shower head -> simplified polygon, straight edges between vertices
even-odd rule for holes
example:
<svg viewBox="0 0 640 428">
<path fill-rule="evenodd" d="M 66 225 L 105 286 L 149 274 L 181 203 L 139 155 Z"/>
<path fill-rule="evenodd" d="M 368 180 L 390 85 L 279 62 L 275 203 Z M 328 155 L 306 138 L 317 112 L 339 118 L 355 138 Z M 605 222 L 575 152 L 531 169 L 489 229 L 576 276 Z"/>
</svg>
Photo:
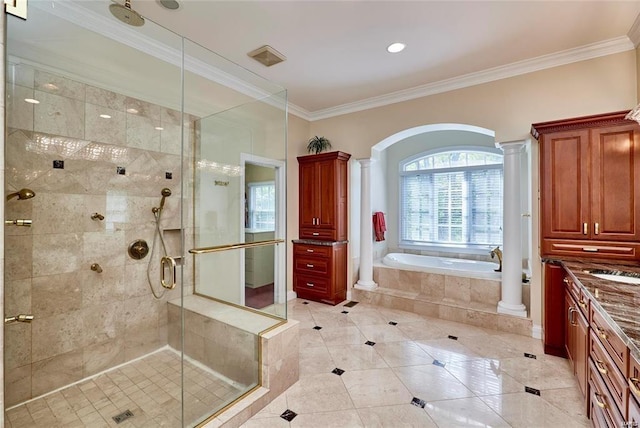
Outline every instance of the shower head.
<svg viewBox="0 0 640 428">
<path fill-rule="evenodd" d="M 125 0 L 124 5 L 117 3 L 112 3 L 109 7 L 111 14 L 116 18 L 126 24 L 138 27 L 144 25 L 145 21 L 143 17 L 138 13 L 131 9 L 130 0 Z"/>
<path fill-rule="evenodd" d="M 162 198 L 159 207 L 154 207 L 153 206 L 152 211 L 155 215 L 162 211 L 164 206 L 166 197 L 171 196 L 172 193 L 170 189 L 166 188 L 163 188 L 161 192 Z"/>
<path fill-rule="evenodd" d="M 17 196 L 19 200 L 23 200 L 32 198 L 36 195 L 34 191 L 30 189 L 25 188 L 15 192 L 8 195 L 7 194 L 6 200 L 9 200 Z"/>
</svg>

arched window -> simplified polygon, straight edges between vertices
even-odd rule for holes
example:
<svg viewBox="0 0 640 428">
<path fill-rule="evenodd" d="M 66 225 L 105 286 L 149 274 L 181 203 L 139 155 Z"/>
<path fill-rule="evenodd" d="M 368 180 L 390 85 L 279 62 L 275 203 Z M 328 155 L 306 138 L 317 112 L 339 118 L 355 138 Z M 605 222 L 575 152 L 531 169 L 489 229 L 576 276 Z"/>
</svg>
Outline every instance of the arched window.
<svg viewBox="0 0 640 428">
<path fill-rule="evenodd" d="M 400 244 L 410 246 L 445 245 L 470 248 L 482 246 L 502 244 L 503 194 L 503 156 L 497 152 L 485 151 L 477 147 L 470 149 L 443 150 L 422 153 L 400 162 Z"/>
</svg>

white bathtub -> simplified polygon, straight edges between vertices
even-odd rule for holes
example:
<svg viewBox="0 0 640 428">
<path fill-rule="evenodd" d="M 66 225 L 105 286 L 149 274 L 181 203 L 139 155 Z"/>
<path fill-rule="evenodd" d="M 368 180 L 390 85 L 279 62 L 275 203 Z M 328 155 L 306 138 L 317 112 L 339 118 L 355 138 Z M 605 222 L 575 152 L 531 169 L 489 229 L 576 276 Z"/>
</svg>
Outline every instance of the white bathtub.
<svg viewBox="0 0 640 428">
<path fill-rule="evenodd" d="M 387 266 L 402 269 L 448 275 L 485 279 L 501 279 L 501 273 L 494 270 L 498 268 L 498 263 L 452 258 L 428 256 L 400 253 L 389 253 L 383 258 L 382 263 Z"/>
</svg>

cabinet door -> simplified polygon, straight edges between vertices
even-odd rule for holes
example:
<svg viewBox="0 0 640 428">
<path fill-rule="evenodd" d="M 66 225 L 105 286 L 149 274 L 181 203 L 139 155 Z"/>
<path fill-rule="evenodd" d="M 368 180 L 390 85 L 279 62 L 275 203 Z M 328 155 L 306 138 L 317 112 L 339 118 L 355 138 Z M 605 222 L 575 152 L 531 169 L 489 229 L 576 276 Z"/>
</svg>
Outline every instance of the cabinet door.
<svg viewBox="0 0 640 428">
<path fill-rule="evenodd" d="M 575 372 L 583 397 L 586 396 L 587 390 L 588 374 L 588 366 L 587 364 L 589 356 L 589 326 L 586 319 L 582 314 L 580 310 L 575 311 L 573 316 L 577 323 L 578 324 L 574 327 L 575 333 L 574 366 Z"/>
<path fill-rule="evenodd" d="M 565 274 L 564 270 L 561 266 L 545 263 L 544 266 L 544 323 L 543 327 L 544 335 L 544 353 L 561 357 L 566 357 L 565 341 L 565 337 L 567 310 L 564 303 L 564 285 L 563 281 Z"/>
<path fill-rule="evenodd" d="M 590 230 L 592 239 L 622 241 L 637 241 L 640 236 L 638 221 L 640 220 L 640 201 L 635 199 L 635 195 L 640 189 L 640 134 L 638 125 L 626 125 L 606 128 L 594 129 L 591 136 L 592 182 L 592 210 Z"/>
<path fill-rule="evenodd" d="M 586 129 L 577 131 L 557 132 L 543 135 L 541 141 L 541 168 L 540 172 L 541 188 L 541 226 L 543 238 L 557 238 L 584 239 L 590 232 L 589 227 L 590 223 L 589 184 L 588 170 L 589 162 L 589 133 Z M 583 226 L 587 223 L 587 229 Z"/>
<path fill-rule="evenodd" d="M 318 199 L 319 191 L 318 193 L 316 174 L 316 167 L 314 163 L 301 163 L 299 166 L 299 228 L 315 228 L 317 213 Z"/>
<path fill-rule="evenodd" d="M 565 333 L 565 347 L 567 354 L 567 356 L 571 362 L 575 375 L 576 331 L 576 324 L 575 320 L 577 316 L 576 309 L 573 303 L 573 299 L 569 291 L 566 289 L 564 299 L 565 304 L 564 306 L 567 319 Z"/>
<path fill-rule="evenodd" d="M 335 228 L 336 218 L 337 191 L 336 186 L 336 161 L 332 160 L 327 160 L 316 163 L 318 198 L 317 225 L 321 228 L 331 229 Z"/>
</svg>

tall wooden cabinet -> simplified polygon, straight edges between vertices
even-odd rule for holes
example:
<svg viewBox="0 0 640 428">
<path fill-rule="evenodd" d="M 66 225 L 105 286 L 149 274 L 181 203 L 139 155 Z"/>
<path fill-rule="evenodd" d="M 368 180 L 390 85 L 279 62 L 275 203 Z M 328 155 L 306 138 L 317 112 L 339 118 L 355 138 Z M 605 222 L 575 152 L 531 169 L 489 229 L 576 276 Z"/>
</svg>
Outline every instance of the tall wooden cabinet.
<svg viewBox="0 0 640 428">
<path fill-rule="evenodd" d="M 623 119 L 627 111 L 608 114 L 542 123 L 532 124 L 532 135 L 540 140 L 540 175 L 541 243 L 540 250 L 542 256 L 576 257 L 589 257 L 620 260 L 640 260 L 640 127 L 637 123 Z"/>
<path fill-rule="evenodd" d="M 299 167 L 299 239 L 310 239 L 334 241 L 347 240 L 347 167 L 350 154 L 337 151 L 326 153 L 298 157 Z"/>
<path fill-rule="evenodd" d="M 348 227 L 347 214 L 348 192 L 348 161 L 351 155 L 340 151 L 298 157 L 299 167 L 299 240 L 294 240 L 294 260 L 293 265 L 294 289 L 299 297 L 335 305 L 346 299 L 347 279 L 347 247 Z"/>
</svg>

